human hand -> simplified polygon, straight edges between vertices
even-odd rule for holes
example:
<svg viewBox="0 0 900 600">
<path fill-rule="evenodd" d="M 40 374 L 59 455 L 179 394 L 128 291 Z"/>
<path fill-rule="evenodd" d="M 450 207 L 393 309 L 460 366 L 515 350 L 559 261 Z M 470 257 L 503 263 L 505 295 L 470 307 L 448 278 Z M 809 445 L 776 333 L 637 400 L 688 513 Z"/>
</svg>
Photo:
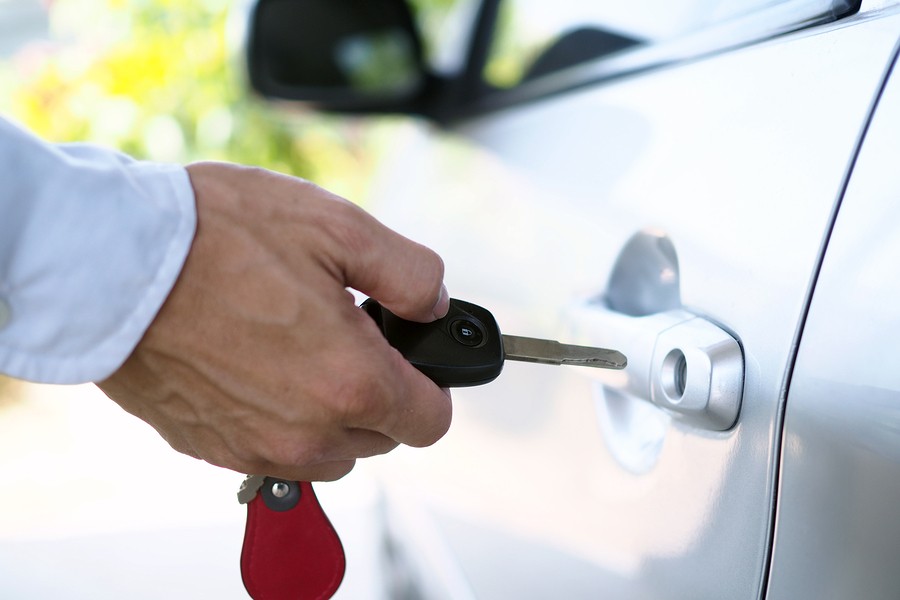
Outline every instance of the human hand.
<svg viewBox="0 0 900 600">
<path fill-rule="evenodd" d="M 416 446 L 431 445 L 447 431 L 451 417 L 450 396 L 414 368 L 388 344 L 372 320 L 356 304 L 348 286 L 375 298 L 391 311 L 407 319 L 426 322 L 446 315 L 450 301 L 442 285 L 443 265 L 437 254 L 384 227 L 360 208 L 308 182 L 264 170 L 219 163 L 199 163 L 187 167 L 197 200 L 198 222 L 196 237 L 180 277 L 149 330 L 122 367 L 97 386 L 126 410 L 151 424 L 176 450 L 230 469 L 296 480 L 334 480 L 353 469 L 355 459 L 389 452 L 400 443 Z"/>
</svg>

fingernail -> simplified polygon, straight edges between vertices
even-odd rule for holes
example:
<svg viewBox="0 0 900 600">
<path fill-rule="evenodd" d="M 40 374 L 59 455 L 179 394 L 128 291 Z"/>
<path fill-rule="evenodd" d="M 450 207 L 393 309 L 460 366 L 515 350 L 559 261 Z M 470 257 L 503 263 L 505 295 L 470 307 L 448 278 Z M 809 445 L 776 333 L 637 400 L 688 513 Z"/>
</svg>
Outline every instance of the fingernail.
<svg viewBox="0 0 900 600">
<path fill-rule="evenodd" d="M 442 284 L 439 297 L 432 310 L 433 315 L 437 320 L 445 316 L 449 310 L 450 301 L 448 292 L 445 285 Z"/>
</svg>

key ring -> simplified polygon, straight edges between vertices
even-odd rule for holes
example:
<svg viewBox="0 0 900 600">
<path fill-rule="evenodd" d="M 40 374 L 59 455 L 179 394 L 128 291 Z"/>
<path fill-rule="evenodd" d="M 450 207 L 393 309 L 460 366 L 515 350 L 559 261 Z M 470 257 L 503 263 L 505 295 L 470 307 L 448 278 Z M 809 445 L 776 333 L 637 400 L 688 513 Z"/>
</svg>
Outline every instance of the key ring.
<svg viewBox="0 0 900 600">
<path fill-rule="evenodd" d="M 255 475 L 246 478 L 238 493 L 239 502 L 247 504 L 247 520 L 241 556 L 241 570 L 244 586 L 253 600 L 325 600 L 332 597 L 342 582 L 345 571 L 346 561 L 342 544 L 335 530 L 318 501 L 311 483 L 291 481 Z"/>
</svg>

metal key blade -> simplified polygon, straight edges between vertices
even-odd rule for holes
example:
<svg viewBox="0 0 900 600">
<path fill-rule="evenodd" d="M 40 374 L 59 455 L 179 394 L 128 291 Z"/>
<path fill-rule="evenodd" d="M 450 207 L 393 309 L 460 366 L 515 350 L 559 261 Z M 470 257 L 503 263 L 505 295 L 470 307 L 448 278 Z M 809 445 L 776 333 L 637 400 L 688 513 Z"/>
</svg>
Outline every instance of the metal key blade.
<svg viewBox="0 0 900 600">
<path fill-rule="evenodd" d="M 627 364 L 627 359 L 622 353 L 609 349 L 563 344 L 556 341 L 502 334 L 505 358 L 511 360 L 556 365 L 567 365 L 614 369 L 623 369 Z"/>
</svg>

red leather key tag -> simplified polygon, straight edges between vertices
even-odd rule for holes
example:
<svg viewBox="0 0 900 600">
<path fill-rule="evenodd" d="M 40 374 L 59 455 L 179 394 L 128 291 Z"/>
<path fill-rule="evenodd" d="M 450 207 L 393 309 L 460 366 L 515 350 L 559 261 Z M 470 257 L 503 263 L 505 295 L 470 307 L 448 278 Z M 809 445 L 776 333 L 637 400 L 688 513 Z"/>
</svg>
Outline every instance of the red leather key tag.
<svg viewBox="0 0 900 600">
<path fill-rule="evenodd" d="M 345 556 L 339 537 L 321 507 L 310 483 L 286 481 L 267 477 L 255 496 L 248 504 L 248 513 L 241 559 L 241 571 L 245 587 L 253 600 L 324 600 L 332 597 L 341 583 L 345 569 Z"/>
</svg>

